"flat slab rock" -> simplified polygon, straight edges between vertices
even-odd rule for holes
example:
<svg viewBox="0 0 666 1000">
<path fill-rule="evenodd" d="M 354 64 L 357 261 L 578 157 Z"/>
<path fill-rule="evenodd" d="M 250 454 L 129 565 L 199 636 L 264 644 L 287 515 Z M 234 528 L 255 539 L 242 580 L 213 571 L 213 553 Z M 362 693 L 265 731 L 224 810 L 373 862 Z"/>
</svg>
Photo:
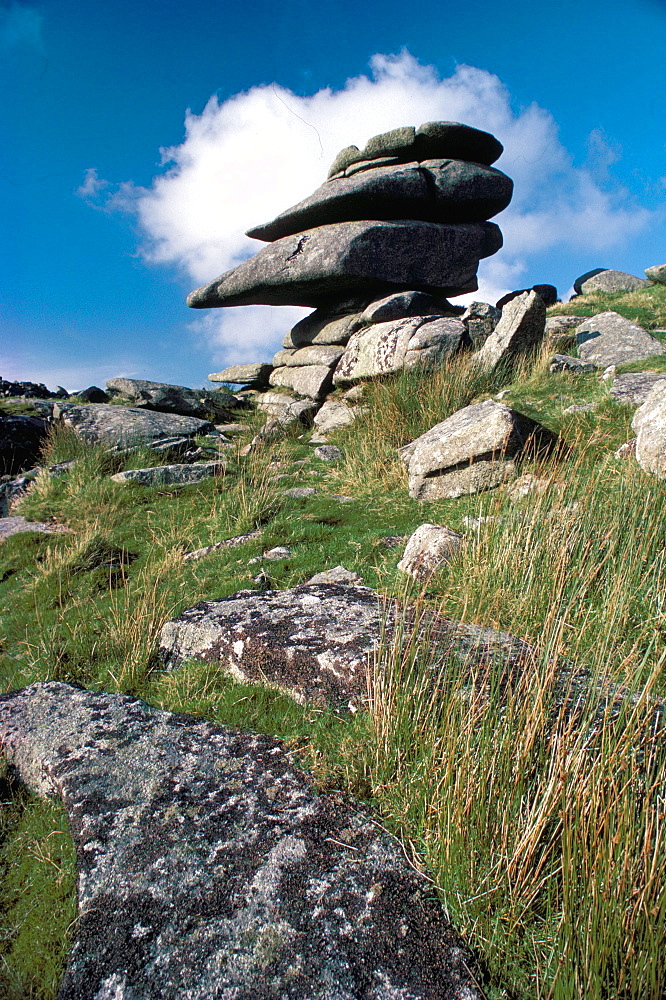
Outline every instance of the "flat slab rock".
<svg viewBox="0 0 666 1000">
<path fill-rule="evenodd" d="M 645 402 L 655 384 L 666 379 L 666 372 L 653 372 L 627 373 L 615 376 L 610 390 L 611 397 L 620 403 L 637 406 Z"/>
<path fill-rule="evenodd" d="M 45 534 L 53 534 L 67 532 L 70 530 L 66 526 L 57 524 L 40 522 L 34 522 L 28 521 L 24 516 L 8 516 L 4 517 L 0 517 L 0 541 L 18 533 L 29 532 L 35 532 Z"/>
<path fill-rule="evenodd" d="M 369 666 L 383 631 L 394 622 L 398 608 L 395 602 L 384 601 L 368 587 L 334 584 L 304 584 L 289 589 L 260 592 L 246 589 L 221 600 L 201 602 L 165 624 L 160 634 L 159 657 L 168 669 L 177 669 L 188 659 L 219 664 L 221 670 L 239 681 L 267 682 L 303 704 L 346 706 L 353 711 L 366 705 L 371 681 Z M 471 625 L 462 625 L 437 616 L 436 633 L 444 654 L 475 663 L 493 661 L 522 662 L 530 654 L 528 645 L 504 633 Z"/>
<path fill-rule="evenodd" d="M 190 294 L 187 301 L 192 308 L 203 308 L 253 304 L 318 306 L 342 296 L 367 294 L 369 298 L 406 288 L 444 294 L 460 294 L 477 289 L 476 273 L 479 259 L 494 254 L 503 245 L 500 229 L 491 222 L 447 225 L 417 221 L 403 220 L 345 222 L 323 226 L 280 239 L 267 245 L 251 258 Z"/>
<path fill-rule="evenodd" d="M 59 1000 L 351 1000 L 481 1000 L 467 967 L 471 962 L 425 882 L 406 865 L 399 847 L 350 802 L 315 794 L 306 776 L 295 768 L 286 749 L 273 739 L 162 711 L 128 696 L 92 692 L 50 681 L 0 697 L 0 745 L 22 780 L 39 795 L 58 794 L 65 804 L 77 852 L 79 916 Z"/>
<path fill-rule="evenodd" d="M 60 418 L 63 423 L 71 427 L 85 440 L 94 444 L 99 443 L 130 446 L 178 436 L 193 437 L 198 434 L 216 433 L 212 423 L 199 418 L 111 404 L 94 404 L 79 406 L 65 404 L 60 411 Z"/>
<path fill-rule="evenodd" d="M 631 362 L 641 361 L 653 356 L 666 354 L 666 347 L 638 324 L 631 321 L 613 311 L 607 311 L 584 321 L 576 330 L 579 357 L 585 361 L 592 362 L 600 368 Z"/>
</svg>

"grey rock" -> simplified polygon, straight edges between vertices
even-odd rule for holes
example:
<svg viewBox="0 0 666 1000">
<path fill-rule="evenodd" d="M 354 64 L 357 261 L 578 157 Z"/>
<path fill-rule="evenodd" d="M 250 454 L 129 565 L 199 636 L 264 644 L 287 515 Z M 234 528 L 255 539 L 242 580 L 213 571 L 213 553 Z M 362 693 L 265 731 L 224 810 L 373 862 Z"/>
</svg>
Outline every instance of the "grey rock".
<svg viewBox="0 0 666 1000">
<path fill-rule="evenodd" d="M 635 457 L 637 438 L 633 438 L 620 446 L 614 453 L 614 457 L 619 460 L 625 460 Z"/>
<path fill-rule="evenodd" d="M 298 367 L 287 367 L 275 368 L 271 374 L 269 381 L 272 386 L 288 388 L 300 395 L 315 400 L 323 399 L 332 386 L 333 370 L 327 365 L 310 365 Z"/>
<path fill-rule="evenodd" d="M 455 316 L 460 314 L 461 308 L 453 305 L 446 299 L 423 292 L 413 290 L 394 293 L 381 299 L 371 302 L 360 315 L 360 325 L 366 325 L 391 321 L 414 316 Z"/>
<path fill-rule="evenodd" d="M 220 372 L 207 375 L 210 381 L 234 384 L 245 384 L 254 388 L 266 388 L 268 384 L 268 378 L 272 369 L 272 364 L 259 362 L 234 365 L 226 368 Z"/>
<path fill-rule="evenodd" d="M 634 415 L 631 426 L 636 434 L 636 446 L 635 455 L 638 463 L 644 471 L 651 473 L 662 479 L 666 479 L 666 380 L 662 379 L 653 386 L 647 398 Z"/>
<path fill-rule="evenodd" d="M 340 494 L 331 494 L 330 498 L 340 503 L 346 503 L 355 501 L 356 498 L 348 495 Z"/>
<path fill-rule="evenodd" d="M 23 470 L 29 468 L 35 464 L 39 456 L 40 450 L 47 432 L 47 424 L 45 420 L 37 417 L 8 415 L 0 412 L 0 475 L 14 476 Z"/>
<path fill-rule="evenodd" d="M 150 468 L 136 469 L 118 473 L 110 477 L 112 481 L 123 484 L 130 483 L 143 486 L 170 485 L 184 485 L 201 482 L 205 479 L 224 474 L 225 464 L 218 462 L 209 463 L 164 465 Z"/>
<path fill-rule="evenodd" d="M 98 386 L 93 385 L 77 393 L 79 398 L 91 403 L 108 403 L 111 397 Z"/>
<path fill-rule="evenodd" d="M 272 241 L 321 226 L 348 221 L 365 220 L 414 219 L 438 223 L 477 222 L 484 221 L 506 208 L 511 199 L 514 184 L 505 174 L 494 168 L 477 163 L 446 159 L 385 166 L 370 164 L 373 168 L 326 182 L 311 195 L 268 223 L 254 227 L 247 232 L 247 236 L 266 241 Z"/>
<path fill-rule="evenodd" d="M 543 300 L 547 306 L 553 305 L 558 301 L 557 288 L 550 284 L 537 284 L 529 288 L 518 289 L 507 293 L 503 296 L 495 303 L 496 307 L 501 310 L 512 300 L 520 295 L 530 291 L 535 291 Z"/>
<path fill-rule="evenodd" d="M 258 557 L 249 561 L 251 563 L 263 560 L 272 561 L 280 561 L 291 558 L 292 554 L 292 550 L 286 546 L 276 546 L 264 552 L 261 557 Z"/>
<path fill-rule="evenodd" d="M 509 499 L 513 504 L 529 496 L 538 496 L 544 494 L 555 482 L 551 479 L 540 478 L 530 473 L 526 473 L 511 483 L 506 492 Z"/>
<path fill-rule="evenodd" d="M 333 377 L 334 384 L 339 385 L 362 378 L 374 377 L 419 365 L 435 365 L 458 351 L 467 341 L 467 331 L 459 319 L 448 317 L 413 317 L 384 323 L 377 323 L 362 329 L 353 334 L 335 370 Z"/>
<path fill-rule="evenodd" d="M 353 710 L 366 706 L 372 678 L 368 668 L 384 634 L 389 642 L 396 616 L 400 616 L 399 606 L 364 587 L 331 584 L 305 585 L 261 594 L 243 590 L 223 600 L 202 602 L 164 625 L 160 635 L 159 657 L 167 669 L 177 669 L 186 659 L 219 664 L 220 670 L 238 680 L 268 683 L 304 704 L 348 706 Z M 462 625 L 434 615 L 428 637 L 441 643 L 444 662 L 449 655 L 469 665 L 497 660 L 519 663 L 528 653 L 528 645 L 501 633 L 471 625 Z"/>
<path fill-rule="evenodd" d="M 653 356 L 666 354 L 666 347 L 637 324 L 612 311 L 608 311 L 597 315 L 584 321 L 577 329 L 578 352 L 581 359 L 592 362 L 600 368 L 629 362 L 640 361 Z"/>
<path fill-rule="evenodd" d="M 223 435 L 239 435 L 250 431 L 251 430 L 250 426 L 240 423 L 235 423 L 231 424 L 215 424 L 215 428 L 217 432 Z"/>
<path fill-rule="evenodd" d="M 491 222 L 447 225 L 416 221 L 359 221 L 327 225 L 268 244 L 253 257 L 190 294 L 187 304 L 194 308 L 202 308 L 252 304 L 285 304 L 318 306 L 346 294 L 376 296 L 405 288 L 445 295 L 476 290 L 476 272 L 480 258 L 492 255 L 502 246 L 500 229 Z"/>
<path fill-rule="evenodd" d="M 341 449 L 334 445 L 325 444 L 315 448 L 314 453 L 315 457 L 323 461 L 332 462 L 341 460 L 344 457 Z"/>
<path fill-rule="evenodd" d="M 352 802 L 318 793 L 282 744 L 268 737 L 233 730 L 188 716 L 167 713 L 129 696 L 88 691 L 51 681 L 0 697 L 0 745 L 20 778 L 38 795 L 58 795 L 64 803 L 77 852 L 79 913 L 59 998 L 133 1000 L 284 1000 L 414 999 L 481 1000 L 469 970 L 473 966 L 426 881 L 406 864 L 399 845 Z"/>
<path fill-rule="evenodd" d="M 354 408 L 350 406 L 343 400 L 339 400 L 327 399 L 322 406 L 314 418 L 314 425 L 320 433 L 327 434 L 346 426 L 350 426 L 357 417 L 359 408 Z"/>
<path fill-rule="evenodd" d="M 595 410 L 599 404 L 593 403 L 588 403 L 584 404 L 573 404 L 563 409 L 562 413 L 566 415 L 583 412 L 591 412 Z"/>
<path fill-rule="evenodd" d="M 549 370 L 552 373 L 566 371 L 575 374 L 584 374 L 592 372 L 597 369 L 597 365 L 591 362 L 582 360 L 581 358 L 566 355 L 556 354 L 551 359 Z"/>
<path fill-rule="evenodd" d="M 409 127 L 395 129 L 371 138 L 362 151 L 354 146 L 347 147 L 337 155 L 329 171 L 329 177 L 353 167 L 360 161 L 393 157 L 406 162 L 413 159 L 419 161 L 435 158 L 448 158 L 490 165 L 499 158 L 503 150 L 501 143 L 491 134 L 457 122 L 436 121 L 424 123 L 416 129 Z"/>
<path fill-rule="evenodd" d="M 364 582 L 362 578 L 357 573 L 348 570 L 341 565 L 335 567 L 318 573 L 311 577 L 306 583 L 310 585 L 319 585 L 338 584 L 348 586 L 362 586 Z"/>
<path fill-rule="evenodd" d="M 583 283 L 608 269 L 602 268 L 595 268 L 577 277 L 573 283 L 574 292 L 579 295 L 582 294 L 582 287 Z"/>
<path fill-rule="evenodd" d="M 426 583 L 449 562 L 460 554 L 464 543 L 464 536 L 444 526 L 426 523 L 419 526 L 409 538 L 402 558 L 398 564 L 397 568 L 420 582 Z"/>
<path fill-rule="evenodd" d="M 499 322 L 475 356 L 479 363 L 489 367 L 494 367 L 499 363 L 531 350 L 543 340 L 545 330 L 546 308 L 542 299 L 534 290 L 518 296 L 509 302 L 503 310 Z"/>
<path fill-rule="evenodd" d="M 298 422 L 306 425 L 310 423 L 318 407 L 314 401 L 308 400 L 301 400 L 287 394 L 272 392 L 267 392 L 257 396 L 256 403 L 258 410 L 265 413 L 283 426 Z"/>
<path fill-rule="evenodd" d="M 183 555 L 183 559 L 187 561 L 198 560 L 214 552 L 229 548 L 237 547 L 260 538 L 262 534 L 261 530 L 256 530 L 252 532 L 227 538 L 207 546 L 188 552 Z"/>
<path fill-rule="evenodd" d="M 228 389 L 208 390 L 193 390 L 186 387 L 126 378 L 114 378 L 107 381 L 107 389 L 115 395 L 127 400 L 137 407 L 143 407 L 160 412 L 171 413 L 203 419 L 209 419 L 212 415 L 217 420 L 233 420 L 233 415 L 230 411 L 236 404 L 236 399 Z"/>
<path fill-rule="evenodd" d="M 287 340 L 292 348 L 300 348 L 312 345 L 330 345 L 337 346 L 346 344 L 353 332 L 363 325 L 358 310 L 348 313 L 339 313 L 330 309 L 317 309 L 294 326 L 282 343 L 287 348 Z"/>
<path fill-rule="evenodd" d="M 278 351 L 272 360 L 275 367 L 284 366 L 291 367 L 310 366 L 308 365 L 334 367 L 337 362 L 344 352 L 344 347 L 340 345 L 315 345 L 296 349 Z"/>
<path fill-rule="evenodd" d="M 552 447 L 556 437 L 536 422 L 493 400 L 486 401 L 466 406 L 398 451 L 408 468 L 410 496 L 423 500 L 453 498 L 482 491 L 496 486 L 515 474 L 514 458 L 525 450 L 536 451 Z"/>
<path fill-rule="evenodd" d="M 574 284 L 574 289 L 584 295 L 599 292 L 613 293 L 617 292 L 632 291 L 640 288 L 649 287 L 650 282 L 637 276 L 616 270 L 608 269 L 601 269 L 580 277 Z"/>
<path fill-rule="evenodd" d="M 73 428 L 83 439 L 93 444 L 103 443 L 108 445 L 128 447 L 147 444 L 174 437 L 193 437 L 198 434 L 206 434 L 214 431 L 214 425 L 208 421 L 196 418 L 110 404 L 91 404 L 84 406 L 63 404 L 60 408 L 60 421 Z"/>
<path fill-rule="evenodd" d="M 315 495 L 318 493 L 317 489 L 312 487 L 303 487 L 299 488 L 296 488 L 285 490 L 282 495 L 296 499 L 305 499 Z"/>
<path fill-rule="evenodd" d="M 466 328 L 473 347 L 477 350 L 482 346 L 498 324 L 501 317 L 501 310 L 486 302 L 474 301 L 467 308 L 461 317 L 462 322 Z"/>
<path fill-rule="evenodd" d="M 654 385 L 666 378 L 666 372 L 649 372 L 628 373 L 615 376 L 609 393 L 617 402 L 634 406 L 638 406 L 645 402 Z"/>
<path fill-rule="evenodd" d="M 311 435 L 308 443 L 311 445 L 319 445 L 328 443 L 328 436 L 325 434 L 316 432 Z"/>
<path fill-rule="evenodd" d="M 666 284 L 666 264 L 657 265 L 646 268 L 644 272 L 650 281 L 659 284 Z"/>
<path fill-rule="evenodd" d="M 30 521 L 22 516 L 2 516 L 0 519 L 0 541 L 1 541 L 15 534 L 26 532 L 35 532 L 43 534 L 55 534 L 71 531 L 66 526 L 52 523 L 36 522 Z"/>
</svg>

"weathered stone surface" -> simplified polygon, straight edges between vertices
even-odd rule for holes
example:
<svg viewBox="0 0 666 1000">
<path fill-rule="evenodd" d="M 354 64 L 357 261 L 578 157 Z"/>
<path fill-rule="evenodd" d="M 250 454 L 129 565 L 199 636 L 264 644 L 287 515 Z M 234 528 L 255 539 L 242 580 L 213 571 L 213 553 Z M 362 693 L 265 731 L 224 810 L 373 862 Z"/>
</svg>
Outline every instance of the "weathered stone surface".
<svg viewBox="0 0 666 1000">
<path fill-rule="evenodd" d="M 573 374 L 586 374 L 594 371 L 598 368 L 594 363 L 582 360 L 581 358 L 566 355 L 556 354 L 551 359 L 549 369 L 551 373 L 563 371 L 567 371 Z"/>
<path fill-rule="evenodd" d="M 593 277 L 609 269 L 604 268 L 595 268 L 577 277 L 573 283 L 574 292 L 578 294 L 582 294 L 582 284 Z"/>
<path fill-rule="evenodd" d="M 474 301 L 467 308 L 461 317 L 462 322 L 466 328 L 473 347 L 477 349 L 481 347 L 496 327 L 501 317 L 501 310 L 485 302 Z"/>
<path fill-rule="evenodd" d="M 515 471 L 513 458 L 526 448 L 540 450 L 554 445 L 555 436 L 537 423 L 493 400 L 487 400 L 463 408 L 398 451 L 408 467 L 410 496 L 424 500 L 453 498 L 491 488 L 512 477 Z"/>
<path fill-rule="evenodd" d="M 576 334 L 580 359 L 592 362 L 600 368 L 630 362 L 643 360 L 653 356 L 666 354 L 666 347 L 637 324 L 612 311 L 608 311 L 587 319 L 577 328 Z"/>
<path fill-rule="evenodd" d="M 346 147 L 336 157 L 329 171 L 329 177 L 353 167 L 361 161 L 390 157 L 406 162 L 413 159 L 419 161 L 436 158 L 451 158 L 489 165 L 496 161 L 504 150 L 501 143 L 491 134 L 457 122 L 438 122 L 426 122 L 416 129 L 409 127 L 395 129 L 371 138 L 362 151 L 355 146 Z"/>
<path fill-rule="evenodd" d="M 71 427 L 83 438 L 93 444 L 100 443 L 128 447 L 138 444 L 147 444 L 169 438 L 187 437 L 214 432 L 214 425 L 208 421 L 193 417 L 157 412 L 151 410 L 108 404 L 93 404 L 82 406 L 63 404 L 60 408 L 60 418 L 63 423 Z"/>
<path fill-rule="evenodd" d="M 552 344 L 560 346 L 568 346 L 576 342 L 576 337 L 575 332 L 577 327 L 585 321 L 586 317 L 580 316 L 571 316 L 559 315 L 546 318 L 544 338 Z"/>
<path fill-rule="evenodd" d="M 38 795 L 57 794 L 64 802 L 77 851 L 79 915 L 59 1000 L 285 1000 L 390 1000 L 408 997 L 412 1000 L 481 1000 L 468 968 L 473 966 L 426 881 L 407 865 L 398 845 L 354 805 L 339 798 L 318 795 L 282 745 L 269 737 L 236 731 L 188 716 L 163 712 L 133 697 L 88 691 L 51 681 L 0 697 L 0 745 L 22 780 Z"/>
<path fill-rule="evenodd" d="M 254 388 L 264 388 L 268 386 L 268 378 L 272 369 L 272 364 L 259 362 L 234 365 L 226 368 L 220 372 L 209 374 L 208 379 L 215 382 L 223 382 L 233 384 L 245 384 Z"/>
<path fill-rule="evenodd" d="M 328 225 L 280 239 L 266 246 L 253 257 L 190 294 L 187 304 L 194 308 L 203 308 L 250 304 L 285 304 L 319 306 L 345 294 L 376 296 L 405 288 L 421 290 L 444 295 L 476 290 L 476 272 L 480 258 L 492 255 L 502 246 L 500 229 L 491 222 L 447 225 L 416 221 L 360 221 Z"/>
<path fill-rule="evenodd" d="M 413 290 L 394 293 L 381 299 L 371 302 L 360 315 L 360 324 L 365 325 L 391 321 L 414 316 L 453 316 L 460 315 L 462 311 L 461 307 L 452 305 L 447 299 L 439 297 L 423 292 Z"/>
<path fill-rule="evenodd" d="M 273 364 L 276 368 L 281 366 L 296 367 L 312 365 L 334 367 L 337 362 L 344 352 L 344 347 L 340 345 L 315 345 L 296 349 L 287 349 L 277 352 L 273 359 Z"/>
<path fill-rule="evenodd" d="M 235 397 L 228 389 L 208 390 L 192 390 L 187 387 L 127 378 L 114 378 L 107 381 L 107 389 L 115 395 L 132 402 L 135 406 L 162 412 L 207 419 L 213 416 L 215 420 L 232 420 L 234 415 L 229 410 L 236 405 Z"/>
<path fill-rule="evenodd" d="M 653 387 L 645 401 L 635 413 L 631 426 L 637 436 L 635 456 L 638 463 L 644 471 L 652 473 L 661 479 L 666 479 L 666 380 L 660 380 Z"/>
<path fill-rule="evenodd" d="M 326 434 L 352 424 L 358 415 L 359 408 L 354 408 L 350 406 L 342 400 L 327 399 L 314 418 L 314 424 L 320 433 Z"/>
<path fill-rule="evenodd" d="M 316 488 L 312 487 L 298 487 L 290 489 L 284 491 L 283 495 L 295 499 L 306 499 L 317 494 L 318 492 Z"/>
<path fill-rule="evenodd" d="M 551 479 L 540 478 L 530 473 L 526 473 L 514 481 L 507 489 L 507 495 L 511 502 L 517 502 L 529 496 L 534 495 L 539 496 L 546 492 L 555 482 Z"/>
<path fill-rule="evenodd" d="M 409 538 L 402 557 L 397 568 L 417 580 L 426 583 L 452 559 L 459 555 L 464 543 L 464 536 L 444 526 L 426 523 L 419 526 Z"/>
<path fill-rule="evenodd" d="M 63 525 L 50 523 L 28 521 L 24 516 L 2 516 L 0 519 L 0 541 L 18 533 L 29 532 L 36 532 L 44 534 L 52 534 L 68 532 L 70 529 Z"/>
<path fill-rule="evenodd" d="M 255 530 L 255 531 L 221 540 L 210 545 L 188 552 L 183 555 L 183 559 L 187 561 L 197 560 L 213 553 L 224 549 L 237 547 L 260 538 L 262 534 L 261 530 Z"/>
<path fill-rule="evenodd" d="M 297 323 L 285 338 L 283 342 L 283 347 L 301 348 L 310 345 L 346 345 L 351 335 L 364 323 L 360 319 L 361 314 L 358 310 L 342 313 L 329 309 L 324 308 L 316 310 Z"/>
<path fill-rule="evenodd" d="M 644 272 L 650 281 L 659 284 L 666 284 L 666 264 L 657 265 L 646 268 Z"/>
<path fill-rule="evenodd" d="M 574 282 L 574 289 L 581 294 L 590 294 L 594 292 L 606 292 L 611 293 L 615 292 L 630 291 L 649 286 L 650 282 L 628 273 L 610 269 L 599 269 L 582 276 Z"/>
<path fill-rule="evenodd" d="M 655 384 L 666 379 L 666 372 L 653 372 L 630 373 L 616 375 L 610 389 L 610 394 L 617 402 L 634 406 L 644 403 Z"/>
<path fill-rule="evenodd" d="M 188 659 L 220 664 L 220 669 L 238 680 L 268 682 L 302 703 L 348 705 L 354 710 L 366 704 L 372 679 L 369 672 L 370 656 L 378 648 L 383 631 L 390 634 L 399 607 L 362 586 L 308 585 L 263 593 L 241 591 L 223 600 L 202 602 L 163 626 L 159 647 L 160 658 L 168 669 L 175 669 Z M 462 625 L 437 616 L 431 624 L 444 653 L 471 664 L 488 663 L 496 659 L 520 663 L 530 647 L 507 635 L 471 625 Z"/>
<path fill-rule="evenodd" d="M 111 397 L 99 387 L 94 385 L 92 385 L 76 394 L 79 398 L 91 403 L 108 403 Z"/>
<path fill-rule="evenodd" d="M 300 395 L 315 400 L 322 399 L 332 387 L 333 371 L 328 365 L 310 365 L 298 367 L 287 367 L 275 368 L 270 376 L 269 381 L 272 386 L 288 388 Z"/>
<path fill-rule="evenodd" d="M 340 564 L 333 568 L 325 570 L 314 575 L 306 583 L 310 585 L 318 585 L 339 584 L 347 586 L 362 585 L 364 581 L 357 573 L 348 570 Z"/>
<path fill-rule="evenodd" d="M 315 457 L 323 461 L 331 462 L 340 460 L 344 457 L 341 449 L 334 445 L 325 444 L 315 448 L 314 453 Z"/>
<path fill-rule="evenodd" d="M 0 413 L 0 475 L 15 475 L 23 470 L 31 467 L 36 463 L 47 429 L 47 422 L 39 417 L 15 416 Z"/>
<path fill-rule="evenodd" d="M 459 350 L 467 341 L 467 331 L 459 319 L 448 317 L 427 318 L 418 316 L 384 323 L 377 323 L 362 329 L 353 334 L 334 372 L 333 381 L 337 386 L 357 379 L 377 376 L 422 364 L 436 364 Z"/>
<path fill-rule="evenodd" d="M 284 426 L 295 422 L 299 422 L 308 425 L 312 420 L 313 416 L 317 409 L 317 405 L 313 400 L 298 399 L 287 394 L 274 392 L 267 392 L 257 396 L 256 402 L 257 408 Z"/>
<path fill-rule="evenodd" d="M 223 474 L 225 467 L 223 463 L 217 462 L 209 463 L 187 464 L 176 464 L 147 468 L 131 470 L 115 474 L 110 477 L 112 481 L 123 484 L 130 483 L 143 486 L 168 485 L 184 485 L 201 482 L 205 479 Z"/>
<path fill-rule="evenodd" d="M 484 221 L 506 208 L 511 199 L 514 184 L 505 174 L 494 168 L 477 163 L 451 159 L 419 162 L 372 168 L 350 176 L 328 180 L 311 195 L 271 221 L 248 230 L 247 235 L 260 240 L 271 241 L 318 227 L 346 221 L 408 219 L 447 223 Z"/>
<path fill-rule="evenodd" d="M 497 325 L 475 356 L 479 363 L 492 367 L 503 361 L 536 347 L 543 339 L 545 328 L 546 308 L 542 298 L 534 290 L 518 296 L 506 305 Z"/>
</svg>

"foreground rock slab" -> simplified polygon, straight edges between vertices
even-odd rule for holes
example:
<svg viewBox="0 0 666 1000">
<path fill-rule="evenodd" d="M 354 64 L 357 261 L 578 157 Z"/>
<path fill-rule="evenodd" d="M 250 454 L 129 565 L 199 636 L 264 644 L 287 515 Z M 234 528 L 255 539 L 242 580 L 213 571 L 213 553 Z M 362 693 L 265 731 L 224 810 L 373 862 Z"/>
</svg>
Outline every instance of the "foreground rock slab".
<svg viewBox="0 0 666 1000">
<path fill-rule="evenodd" d="M 0 541 L 1 541 L 15 534 L 26 532 L 35 532 L 45 534 L 56 534 L 70 531 L 70 529 L 63 525 L 41 522 L 34 522 L 28 521 L 24 516 L 8 516 L 4 517 L 0 517 Z"/>
<path fill-rule="evenodd" d="M 470 960 L 422 878 L 407 867 L 399 847 L 352 805 L 314 792 L 283 746 L 268 737 L 235 731 L 194 718 L 160 711 L 132 697 L 87 691 L 52 681 L 0 697 L 0 746 L 24 782 L 39 795 L 59 794 L 67 808 L 71 832 L 77 848 L 79 917 L 59 1000 L 282 1000 L 287 997 L 297 1000 L 481 1000 L 467 967 Z"/>
<path fill-rule="evenodd" d="M 635 457 L 642 469 L 662 479 L 666 479 L 666 380 L 660 380 L 654 386 L 644 402 L 635 413 L 631 426 L 636 435 Z"/>
<path fill-rule="evenodd" d="M 627 373 L 615 376 L 609 391 L 612 398 L 620 403 L 637 406 L 645 402 L 652 389 L 658 382 L 666 380 L 666 372 L 647 371 L 649 372 Z"/>
<path fill-rule="evenodd" d="M 224 474 L 226 466 L 218 461 L 210 463 L 186 464 L 176 464 L 130 470 L 112 475 L 111 480 L 121 484 L 132 483 L 142 486 L 171 485 L 184 485 L 198 483 L 205 479 Z"/>
<path fill-rule="evenodd" d="M 505 305 L 498 323 L 475 356 L 480 363 L 489 367 L 493 367 L 502 361 L 531 350 L 543 340 L 546 320 L 546 307 L 542 298 L 534 290 L 520 294 Z"/>
<path fill-rule="evenodd" d="M 303 584 L 289 589 L 263 592 L 244 590 L 222 600 L 202 602 L 164 625 L 160 635 L 159 656 L 166 668 L 176 669 L 189 659 L 219 664 L 221 670 L 239 681 L 267 682 L 300 702 L 324 706 L 331 704 L 356 710 L 366 705 L 372 685 L 370 662 L 380 644 L 382 633 L 391 629 L 399 610 L 396 602 L 384 601 L 368 587 L 333 584 Z M 497 660 L 519 662 L 528 656 L 528 645 L 503 633 L 470 625 L 463 625 L 438 617 L 436 623 L 437 640 L 446 656 L 477 663 Z"/>
</svg>

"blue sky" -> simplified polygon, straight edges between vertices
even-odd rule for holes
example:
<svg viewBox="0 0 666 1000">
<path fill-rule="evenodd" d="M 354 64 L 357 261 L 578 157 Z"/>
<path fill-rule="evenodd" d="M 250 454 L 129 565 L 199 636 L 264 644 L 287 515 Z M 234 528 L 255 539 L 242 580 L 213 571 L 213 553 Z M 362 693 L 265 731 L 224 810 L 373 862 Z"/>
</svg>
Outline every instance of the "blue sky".
<svg viewBox="0 0 666 1000">
<path fill-rule="evenodd" d="M 550 281 L 565 295 L 578 273 L 601 265 L 641 274 L 644 267 L 666 261 L 666 106 L 663 95 L 666 0 L 603 0 L 544 2 L 396 2 L 336 0 L 235 3 L 194 0 L 133 0 L 132 4 L 104 5 L 88 0 L 49 0 L 37 4 L 0 2 L 2 268 L 0 272 L 0 376 L 60 383 L 71 390 L 121 375 L 199 386 L 209 373 L 238 360 L 268 360 L 300 310 L 250 307 L 196 313 L 185 307 L 185 294 L 261 247 L 242 233 L 304 197 L 323 181 L 336 149 L 394 126 L 446 117 L 491 130 L 506 146 L 498 165 L 516 181 L 514 202 L 497 220 L 505 235 L 505 248 L 479 269 L 480 297 L 488 301 L 512 288 Z"/>
</svg>

